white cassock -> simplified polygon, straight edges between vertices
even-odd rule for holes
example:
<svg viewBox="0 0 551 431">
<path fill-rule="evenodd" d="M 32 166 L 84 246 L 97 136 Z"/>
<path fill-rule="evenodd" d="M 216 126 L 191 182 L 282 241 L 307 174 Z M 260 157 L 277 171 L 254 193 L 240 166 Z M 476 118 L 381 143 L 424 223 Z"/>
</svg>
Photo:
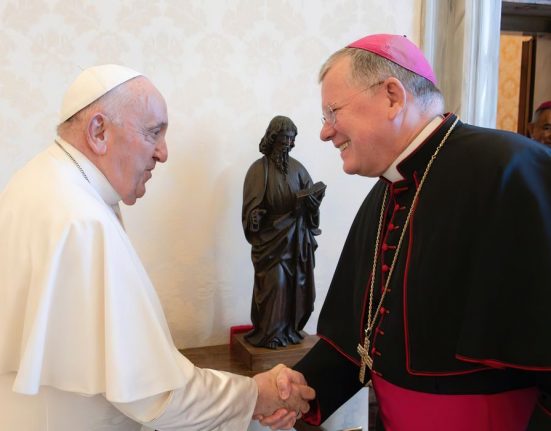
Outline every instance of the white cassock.
<svg viewBox="0 0 551 431">
<path fill-rule="evenodd" d="M 120 198 L 101 172 L 77 150 L 58 138 L 63 147 L 71 153 L 88 177 L 89 183 L 67 155 L 54 144 L 32 160 L 14 176 L 0 197 L 0 430 L 35 431 L 119 431 L 140 430 L 142 423 L 160 430 L 247 430 L 257 398 L 257 386 L 251 378 L 194 367 L 174 346 L 159 300 L 150 280 L 112 207 Z"/>
</svg>

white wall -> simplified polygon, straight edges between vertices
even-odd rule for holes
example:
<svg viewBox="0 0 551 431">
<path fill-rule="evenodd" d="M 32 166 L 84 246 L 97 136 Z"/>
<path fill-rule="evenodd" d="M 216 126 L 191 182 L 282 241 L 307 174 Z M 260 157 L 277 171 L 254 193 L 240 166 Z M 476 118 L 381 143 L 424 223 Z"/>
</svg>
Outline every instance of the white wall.
<svg viewBox="0 0 551 431">
<path fill-rule="evenodd" d="M 350 224 L 359 204 L 374 181 L 343 174 L 338 153 L 330 144 L 319 141 L 320 98 L 316 72 L 330 53 L 371 32 L 403 33 L 419 43 L 421 0 L 293 0 L 128 0 L 124 1 L 44 0 L 2 0 L 0 10 L 0 189 L 25 161 L 52 142 L 58 107 L 65 88 L 84 66 L 113 62 L 132 67 L 146 73 L 165 95 L 169 106 L 169 161 L 156 169 L 145 197 L 134 206 L 122 208 L 127 230 L 160 294 L 178 348 L 226 343 L 230 326 L 248 323 L 253 271 L 240 220 L 243 177 L 249 165 L 260 156 L 257 145 L 273 115 L 289 115 L 300 129 L 292 155 L 305 165 L 315 181 L 322 180 L 329 186 L 321 210 L 321 229 L 316 269 L 317 297 L 314 314 L 306 328 L 313 334 L 317 317 Z"/>
</svg>

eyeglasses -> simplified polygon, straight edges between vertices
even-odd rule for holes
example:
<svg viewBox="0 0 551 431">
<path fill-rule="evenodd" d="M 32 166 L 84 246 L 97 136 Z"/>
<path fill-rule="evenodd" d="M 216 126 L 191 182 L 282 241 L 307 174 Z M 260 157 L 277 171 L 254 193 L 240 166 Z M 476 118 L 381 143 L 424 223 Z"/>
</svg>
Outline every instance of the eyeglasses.
<svg viewBox="0 0 551 431">
<path fill-rule="evenodd" d="M 336 112 L 352 102 L 353 99 L 359 94 L 371 88 L 384 83 L 384 80 L 363 88 L 349 96 L 347 100 L 339 106 L 335 103 L 327 105 L 323 110 L 322 113 L 323 114 L 321 120 L 323 125 L 328 124 L 332 127 L 336 124 Z"/>
</svg>

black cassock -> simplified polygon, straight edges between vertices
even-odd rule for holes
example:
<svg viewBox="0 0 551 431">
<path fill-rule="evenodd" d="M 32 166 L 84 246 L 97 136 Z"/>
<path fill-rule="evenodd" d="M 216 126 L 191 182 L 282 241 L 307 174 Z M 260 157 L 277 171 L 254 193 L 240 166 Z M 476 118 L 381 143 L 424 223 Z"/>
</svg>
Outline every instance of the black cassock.
<svg viewBox="0 0 551 431">
<path fill-rule="evenodd" d="M 458 122 L 434 162 L 423 186 L 406 231 L 372 342 L 374 360 L 372 373 L 401 388 L 431 394 L 492 394 L 534 386 L 540 389 L 544 406 L 548 401 L 544 393 L 550 389 L 551 351 L 551 171 L 551 150 L 515 133 L 479 128 Z M 321 339 L 295 368 L 304 373 L 307 380 L 318 392 L 306 420 L 314 423 L 323 421 L 363 386 L 358 379 L 360 359 L 356 348 L 363 340 L 376 235 L 385 188 L 388 195 L 375 275 L 374 303 L 376 308 L 408 212 L 428 162 L 456 117 L 449 113 L 441 125 L 410 155 L 397 166 L 404 179 L 393 183 L 381 178 L 366 197 L 352 225 L 319 318 L 318 331 Z M 551 415 L 540 406 L 535 409 L 530 429 L 551 429 Z"/>
<path fill-rule="evenodd" d="M 305 196 L 305 199 L 297 199 L 297 193 L 313 186 L 311 177 L 301 163 L 289 156 L 288 174 L 281 173 L 272 161 L 265 156 L 253 163 L 246 174 L 244 188 L 242 218 L 245 235 L 252 247 L 251 256 L 255 271 L 251 313 L 254 330 L 245 337 L 252 345 L 263 346 L 277 338 L 285 345 L 291 342 L 299 342 L 302 338 L 300 333 L 312 312 L 315 298 L 314 271 L 314 252 L 318 245 L 313 236 L 319 234 L 319 200 L 314 196 Z M 251 229 L 251 212 L 258 208 L 266 210 L 258 231 Z"/>
</svg>

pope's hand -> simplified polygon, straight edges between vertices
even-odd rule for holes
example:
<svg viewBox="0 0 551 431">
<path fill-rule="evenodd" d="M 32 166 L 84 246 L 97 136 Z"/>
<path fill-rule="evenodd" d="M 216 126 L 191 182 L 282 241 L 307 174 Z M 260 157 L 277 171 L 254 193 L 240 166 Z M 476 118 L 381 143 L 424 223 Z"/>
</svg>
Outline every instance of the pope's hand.
<svg viewBox="0 0 551 431">
<path fill-rule="evenodd" d="M 288 429 L 292 428 L 298 418 L 309 410 L 309 400 L 315 399 L 315 391 L 308 386 L 302 374 L 281 364 L 268 371 L 258 374 L 253 377 L 258 386 L 258 396 L 253 418 L 259 420 L 262 425 L 271 427 L 273 429 Z"/>
</svg>

